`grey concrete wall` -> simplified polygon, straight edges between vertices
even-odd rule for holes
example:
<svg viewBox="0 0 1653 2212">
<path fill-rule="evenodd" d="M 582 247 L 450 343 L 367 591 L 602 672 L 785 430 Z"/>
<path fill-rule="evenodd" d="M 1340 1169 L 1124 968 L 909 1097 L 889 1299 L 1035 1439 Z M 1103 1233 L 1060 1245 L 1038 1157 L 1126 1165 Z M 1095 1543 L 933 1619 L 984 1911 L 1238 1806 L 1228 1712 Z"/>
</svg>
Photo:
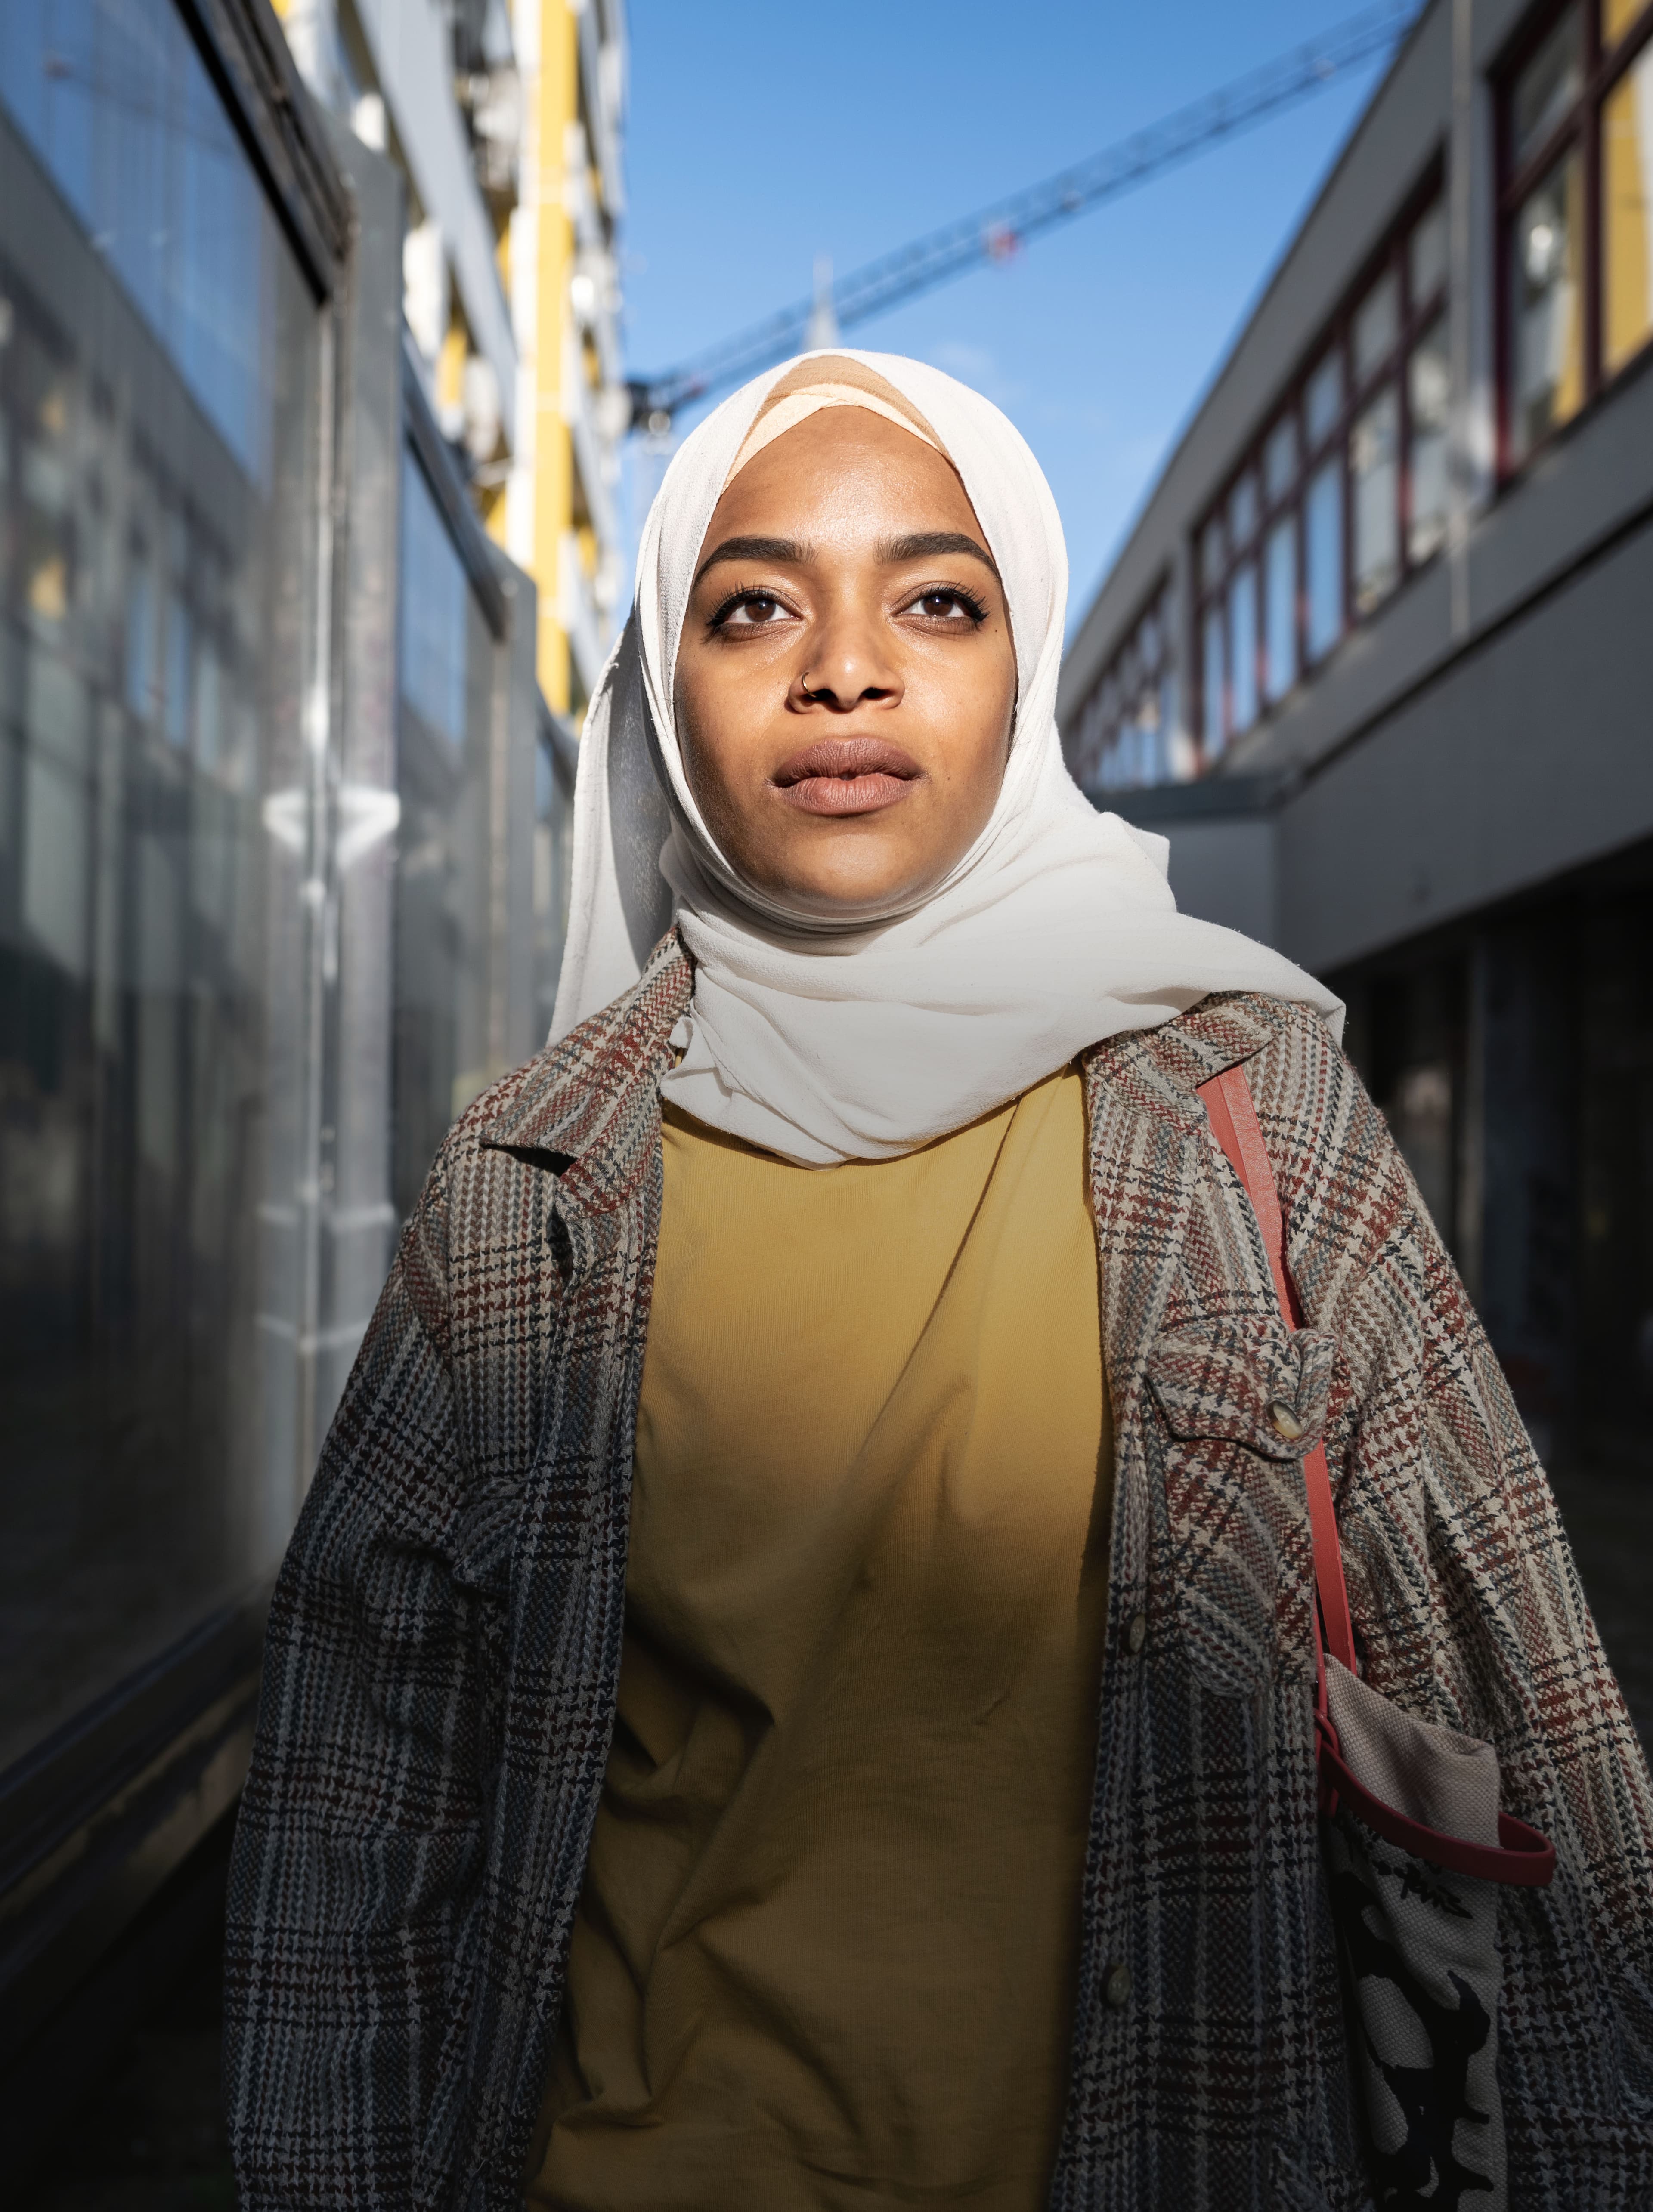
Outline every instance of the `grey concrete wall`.
<svg viewBox="0 0 1653 2212">
<path fill-rule="evenodd" d="M 1168 827 L 1170 882 L 1180 911 L 1232 928 L 1269 944 L 1278 940 L 1278 928 L 1276 848 L 1278 826 L 1272 819 L 1266 817 L 1229 821 L 1195 822 Z"/>
<path fill-rule="evenodd" d="M 1333 968 L 1653 834 L 1653 519 L 1447 671 L 1312 776 L 1284 807 L 1279 820 L 1279 938 L 1282 949 L 1317 971 Z"/>
</svg>

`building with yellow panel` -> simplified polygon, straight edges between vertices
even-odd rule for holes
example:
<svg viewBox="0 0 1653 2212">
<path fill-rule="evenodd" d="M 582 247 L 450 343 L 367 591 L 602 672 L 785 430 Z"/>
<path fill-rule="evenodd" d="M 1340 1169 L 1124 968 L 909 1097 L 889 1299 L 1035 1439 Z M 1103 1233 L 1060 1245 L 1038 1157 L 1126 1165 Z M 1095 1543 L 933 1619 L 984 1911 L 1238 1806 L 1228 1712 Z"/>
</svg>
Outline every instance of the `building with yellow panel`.
<svg viewBox="0 0 1653 2212">
<path fill-rule="evenodd" d="M 404 306 L 407 331 L 437 422 L 462 465 L 487 531 L 534 580 L 539 592 L 535 659 L 543 696 L 556 714 L 577 720 L 595 684 L 617 619 L 623 565 L 615 493 L 629 410 L 619 357 L 618 230 L 622 211 L 626 40 L 624 0 L 274 0 L 292 50 L 312 93 L 400 171 L 406 193 Z"/>
<path fill-rule="evenodd" d="M 594 687 L 612 633 L 623 586 L 617 502 L 619 448 L 631 415 L 619 354 L 617 231 L 624 204 L 621 162 L 625 71 L 625 23 L 619 0 L 517 0 L 515 23 L 523 121 L 518 200 L 509 232 L 509 280 L 520 366 L 515 452 L 501 514 L 490 521 L 515 559 L 535 575 L 540 591 L 537 661 L 542 690 L 553 709 L 578 715 Z"/>
</svg>

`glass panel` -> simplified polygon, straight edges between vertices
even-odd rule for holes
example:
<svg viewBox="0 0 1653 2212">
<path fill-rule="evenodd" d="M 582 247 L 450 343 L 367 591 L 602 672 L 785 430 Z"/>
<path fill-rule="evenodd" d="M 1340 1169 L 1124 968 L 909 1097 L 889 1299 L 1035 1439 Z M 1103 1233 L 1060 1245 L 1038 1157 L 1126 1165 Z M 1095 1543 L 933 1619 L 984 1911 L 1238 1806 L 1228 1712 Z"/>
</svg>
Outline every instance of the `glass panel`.
<svg viewBox="0 0 1653 2212">
<path fill-rule="evenodd" d="M 1601 20 L 1601 36 L 1603 47 L 1611 47 L 1641 18 L 1648 4 L 1648 0 L 1602 0 Z"/>
<path fill-rule="evenodd" d="M 1612 374 L 1653 335 L 1653 45 L 1649 45 L 1609 95 L 1602 110 L 1603 361 L 1606 372 Z"/>
<path fill-rule="evenodd" d="M 1257 486 L 1254 474 L 1248 472 L 1237 482 L 1231 493 L 1229 504 L 1229 544 L 1236 551 L 1248 543 L 1257 526 Z"/>
<path fill-rule="evenodd" d="M 1353 424 L 1350 444 L 1350 469 L 1353 528 L 1353 589 L 1357 613 L 1366 614 L 1393 588 L 1399 574 L 1399 407 L 1396 389 L 1392 383 L 1385 387 Z"/>
<path fill-rule="evenodd" d="M 1202 651 L 1202 736 L 1206 759 L 1212 760 L 1223 750 L 1225 739 L 1225 677 L 1223 620 L 1221 606 L 1212 606 L 1204 617 Z"/>
<path fill-rule="evenodd" d="M 1445 316 L 1437 318 L 1414 348 L 1409 362 L 1410 455 L 1410 515 L 1408 538 L 1409 558 L 1415 563 L 1429 558 L 1443 543 L 1446 532 L 1448 484 L 1448 429 L 1450 390 L 1450 374 Z"/>
<path fill-rule="evenodd" d="M 1353 351 L 1356 383 L 1363 384 L 1387 360 L 1397 342 L 1400 325 L 1399 287 L 1396 274 L 1391 270 L 1371 289 L 1356 313 L 1353 323 Z"/>
<path fill-rule="evenodd" d="M 1537 151 L 1561 123 L 1580 95 L 1583 82 L 1582 21 L 1579 9 L 1572 8 L 1562 17 L 1516 78 L 1511 99 L 1511 159 L 1516 168 Z"/>
<path fill-rule="evenodd" d="M 1266 444 L 1264 469 L 1266 495 L 1271 505 L 1275 504 L 1289 494 L 1296 477 L 1298 463 L 1296 417 L 1288 416 L 1277 424 Z"/>
<path fill-rule="evenodd" d="M 1230 582 L 1228 598 L 1229 631 L 1231 642 L 1229 709 L 1229 734 L 1238 736 L 1255 721 L 1258 709 L 1257 661 L 1258 656 L 1256 570 L 1253 562 L 1247 562 L 1236 571 Z"/>
<path fill-rule="evenodd" d="M 306 811 L 301 717 L 312 620 L 318 325 L 312 300 L 170 0 L 119 0 L 52 8 L 0 5 L 0 1385 L 6 1431 L 0 1504 L 0 1767 L 255 1583 L 280 1556 L 299 1492 L 292 1432 L 297 1074 Z"/>
<path fill-rule="evenodd" d="M 1414 227 L 1408 246 L 1408 276 L 1412 307 L 1414 313 L 1426 306 L 1446 278 L 1448 237 L 1444 203 L 1437 198 Z"/>
<path fill-rule="evenodd" d="M 1307 387 L 1306 404 L 1308 438 L 1311 447 L 1319 445 L 1338 423 L 1343 403 L 1342 358 L 1340 349 L 1333 349 L 1314 373 Z"/>
<path fill-rule="evenodd" d="M 418 464 L 409 453 L 404 459 L 398 775 L 401 805 L 397 876 L 393 1059 L 393 1199 L 404 1217 L 413 1210 L 432 1159 L 450 1124 L 489 1080 L 487 1026 L 490 987 L 489 722 L 492 644 L 459 556 Z"/>
<path fill-rule="evenodd" d="M 404 702 L 458 747 L 465 743 L 468 585 L 464 566 L 421 467 L 408 465 L 404 471 L 400 545 L 404 616 L 399 636 L 399 675 Z"/>
<path fill-rule="evenodd" d="M 1295 517 L 1288 515 L 1274 526 L 1268 538 L 1266 554 L 1266 682 L 1268 699 L 1277 701 L 1290 690 L 1296 678 L 1296 538 Z"/>
<path fill-rule="evenodd" d="M 1511 275 L 1513 390 L 1510 396 L 1510 433 L 1512 458 L 1519 460 L 1553 429 L 1571 418 L 1581 404 L 1583 387 L 1582 296 L 1577 271 L 1577 242 L 1582 234 L 1582 161 L 1574 153 L 1554 168 L 1519 210 L 1512 238 L 1514 265 Z"/>
<path fill-rule="evenodd" d="M 1161 727 L 1165 735 L 1167 779 L 1178 781 L 1191 780 L 1198 772 L 1198 759 L 1192 735 L 1181 720 L 1178 710 L 1178 691 L 1175 676 L 1168 670 L 1162 678 L 1160 689 Z"/>
<path fill-rule="evenodd" d="M 1340 457 L 1335 456 L 1324 464 L 1310 482 L 1305 506 L 1307 655 L 1311 661 L 1320 659 L 1342 635 L 1344 608 L 1344 553 L 1342 467 Z"/>
</svg>

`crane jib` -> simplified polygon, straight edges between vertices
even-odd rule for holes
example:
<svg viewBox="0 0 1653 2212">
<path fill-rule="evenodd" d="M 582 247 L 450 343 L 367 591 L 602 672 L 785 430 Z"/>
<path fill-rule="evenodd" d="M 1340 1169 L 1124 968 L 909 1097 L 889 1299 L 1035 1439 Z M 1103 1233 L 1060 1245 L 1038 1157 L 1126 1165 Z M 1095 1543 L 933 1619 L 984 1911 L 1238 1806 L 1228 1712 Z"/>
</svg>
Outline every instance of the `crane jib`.
<svg viewBox="0 0 1653 2212">
<path fill-rule="evenodd" d="M 1382 0 L 1327 32 L 1107 149 L 994 206 L 956 222 L 847 274 L 826 295 L 839 329 L 847 330 L 982 263 L 1008 260 L 1032 237 L 1137 185 L 1215 143 L 1323 89 L 1347 69 L 1382 52 L 1408 30 L 1419 12 L 1419 0 Z M 813 295 L 662 374 L 629 380 L 633 427 L 662 433 L 680 409 L 727 389 L 806 347 L 808 331 L 824 300 Z"/>
</svg>

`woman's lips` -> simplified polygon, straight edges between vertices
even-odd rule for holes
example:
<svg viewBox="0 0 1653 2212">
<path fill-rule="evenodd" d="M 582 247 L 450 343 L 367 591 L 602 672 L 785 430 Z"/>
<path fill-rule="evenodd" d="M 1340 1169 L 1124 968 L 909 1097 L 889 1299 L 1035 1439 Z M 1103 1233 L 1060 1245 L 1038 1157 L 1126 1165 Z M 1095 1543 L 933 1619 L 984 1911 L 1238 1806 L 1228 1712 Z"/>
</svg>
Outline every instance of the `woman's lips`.
<svg viewBox="0 0 1653 2212">
<path fill-rule="evenodd" d="M 797 810 L 823 816 L 849 816 L 877 811 L 904 799 L 923 774 L 918 763 L 900 747 L 876 738 L 824 739 L 792 757 L 774 773 L 772 781 L 783 802 Z"/>
</svg>

